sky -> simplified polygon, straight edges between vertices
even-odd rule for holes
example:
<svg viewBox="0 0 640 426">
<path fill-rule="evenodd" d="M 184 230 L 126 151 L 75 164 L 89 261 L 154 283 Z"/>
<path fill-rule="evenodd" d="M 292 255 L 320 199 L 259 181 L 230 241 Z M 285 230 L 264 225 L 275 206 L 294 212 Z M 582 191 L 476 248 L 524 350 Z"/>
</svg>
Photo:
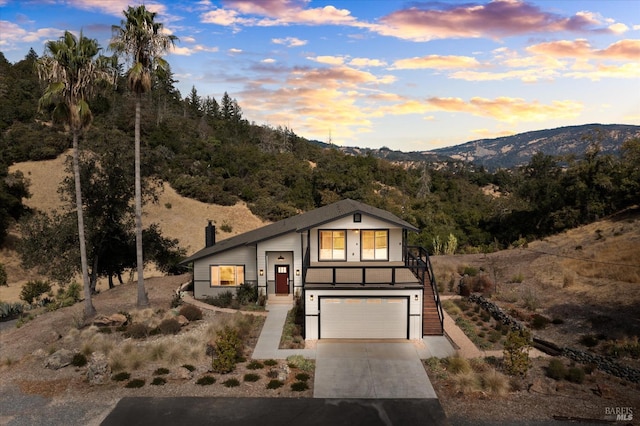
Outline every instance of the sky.
<svg viewBox="0 0 640 426">
<path fill-rule="evenodd" d="M 145 0 L 145 7 L 157 13 L 156 21 L 164 24 L 165 31 L 178 37 L 176 45 L 166 56 L 182 96 L 187 97 L 194 86 L 199 96 L 220 99 L 225 92 L 238 101 L 245 119 L 256 124 L 291 129 L 299 136 L 339 145 L 414 151 L 426 151 L 479 139 L 500 137 L 529 131 L 591 123 L 640 125 L 640 0 L 496 0 L 492 1 L 298 0 Z M 23 59 L 31 47 L 42 57 L 46 41 L 59 38 L 66 30 L 98 40 L 107 55 L 112 25 L 119 25 L 125 8 L 143 3 L 133 0 L 0 0 L 0 50 L 12 64 Z"/>
</svg>

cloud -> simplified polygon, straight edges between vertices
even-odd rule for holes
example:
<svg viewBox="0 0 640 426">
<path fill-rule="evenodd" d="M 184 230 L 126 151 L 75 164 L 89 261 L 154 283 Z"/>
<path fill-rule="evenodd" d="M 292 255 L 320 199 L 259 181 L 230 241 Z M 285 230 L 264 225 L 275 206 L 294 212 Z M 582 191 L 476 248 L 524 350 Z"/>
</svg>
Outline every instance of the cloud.
<svg viewBox="0 0 640 426">
<path fill-rule="evenodd" d="M 275 44 L 279 44 L 284 45 L 288 47 L 298 47 L 303 46 L 307 44 L 307 40 L 302 40 L 295 37 L 287 37 L 285 38 L 275 38 L 270 41 Z"/>
<path fill-rule="evenodd" d="M 428 56 L 408 58 L 395 61 L 391 69 L 448 69 L 471 68 L 475 68 L 480 66 L 480 63 L 474 58 L 466 56 L 452 56 L 428 55 Z"/>
<path fill-rule="evenodd" d="M 354 58 L 349 61 L 349 65 L 360 68 L 369 67 L 382 67 L 387 65 L 386 62 L 378 59 L 362 58 Z"/>
<path fill-rule="evenodd" d="M 474 3 L 455 4 L 451 5 L 442 3 L 426 3 L 427 6 L 416 6 L 394 12 L 380 19 L 378 24 L 367 24 L 367 28 L 380 34 L 415 41 L 427 41 L 446 38 L 477 38 L 484 37 L 498 39 L 504 37 L 540 33 L 577 32 L 589 32 L 612 33 L 625 30 L 620 24 L 611 24 L 607 26 L 594 14 L 587 12 L 580 12 L 568 17 L 545 11 L 534 5 L 518 0 L 495 0 L 486 4 Z M 436 10 L 435 5 L 441 7 Z"/>
<path fill-rule="evenodd" d="M 209 47 L 198 44 L 189 47 L 179 46 L 175 46 L 170 49 L 171 53 L 177 55 L 184 56 L 188 56 L 199 53 L 204 52 L 217 52 L 219 49 L 216 47 Z"/>
<path fill-rule="evenodd" d="M 320 63 L 331 65 L 340 65 L 344 64 L 344 57 L 340 56 L 317 56 L 315 57 L 307 57 L 309 60 Z"/>
<path fill-rule="evenodd" d="M 3 49 L 10 50 L 16 49 L 16 43 L 34 43 L 49 40 L 54 40 L 63 35 L 64 30 L 53 28 L 40 28 L 35 31 L 28 31 L 16 24 L 8 21 L 0 21 L 0 34 L 2 34 L 2 38 L 0 40 L 0 45 Z"/>
<path fill-rule="evenodd" d="M 433 97 L 426 100 L 430 111 L 461 112 L 483 117 L 491 118 L 500 121 L 511 123 L 526 121 L 541 121 L 555 119 L 575 118 L 579 116 L 584 107 L 581 103 L 569 100 L 553 101 L 547 105 L 541 104 L 537 101 L 528 102 L 520 98 L 500 97 L 493 99 L 474 97 L 467 102 L 460 98 L 450 98 Z"/>
<path fill-rule="evenodd" d="M 123 18 L 123 12 L 130 6 L 135 7 L 144 4 L 147 10 L 163 15 L 166 13 L 166 6 L 160 3 L 137 0 L 139 1 L 123 0 L 68 0 L 69 4 L 80 9 L 89 10 L 98 10 L 105 13 Z"/>
</svg>

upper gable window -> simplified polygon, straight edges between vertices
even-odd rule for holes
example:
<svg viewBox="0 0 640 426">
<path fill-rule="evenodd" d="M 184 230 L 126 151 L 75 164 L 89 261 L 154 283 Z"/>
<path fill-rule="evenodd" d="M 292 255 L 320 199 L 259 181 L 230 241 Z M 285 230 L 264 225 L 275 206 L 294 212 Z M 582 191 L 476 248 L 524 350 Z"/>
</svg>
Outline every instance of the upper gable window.
<svg viewBox="0 0 640 426">
<path fill-rule="evenodd" d="M 346 260 L 346 236 L 344 230 L 321 230 L 319 233 L 319 260 Z"/>
<path fill-rule="evenodd" d="M 388 230 L 362 230 L 361 235 L 362 260 L 389 260 L 388 249 Z"/>
</svg>

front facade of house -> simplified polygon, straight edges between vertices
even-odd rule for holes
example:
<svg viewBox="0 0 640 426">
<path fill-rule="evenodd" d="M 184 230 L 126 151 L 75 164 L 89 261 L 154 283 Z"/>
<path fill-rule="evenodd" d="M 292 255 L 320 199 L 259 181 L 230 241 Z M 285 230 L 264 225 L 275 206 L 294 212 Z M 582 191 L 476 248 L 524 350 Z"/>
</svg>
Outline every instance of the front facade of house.
<svg viewBox="0 0 640 426">
<path fill-rule="evenodd" d="M 428 256 L 423 248 L 407 247 L 407 232 L 418 232 L 415 227 L 386 211 L 351 200 L 344 200 L 339 202 L 215 243 L 215 231 L 210 224 L 207 228 L 207 246 L 184 261 L 193 264 L 194 298 L 203 298 L 229 291 L 234 292 L 240 284 L 249 283 L 257 286 L 259 294 L 266 295 L 268 304 L 299 298 L 304 307 L 305 320 L 304 333 L 307 340 L 334 338 L 351 339 L 418 339 L 427 334 L 442 334 L 442 313 Z"/>
</svg>

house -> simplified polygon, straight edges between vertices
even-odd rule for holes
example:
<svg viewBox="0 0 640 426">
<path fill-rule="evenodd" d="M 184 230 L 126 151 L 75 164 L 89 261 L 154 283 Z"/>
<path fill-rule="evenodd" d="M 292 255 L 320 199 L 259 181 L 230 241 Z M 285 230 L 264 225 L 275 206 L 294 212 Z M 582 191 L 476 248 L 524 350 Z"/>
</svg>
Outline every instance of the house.
<svg viewBox="0 0 640 426">
<path fill-rule="evenodd" d="M 210 221 L 205 230 L 206 247 L 184 260 L 182 264 L 193 264 L 194 298 L 213 296 L 230 290 L 235 293 L 236 288 L 243 283 L 250 283 L 257 286 L 259 294 L 266 295 L 268 305 L 283 300 L 291 303 L 298 296 L 304 308 L 304 335 L 307 340 L 332 338 L 341 339 L 419 339 L 426 335 L 442 335 L 443 315 L 428 254 L 423 248 L 407 246 L 408 232 L 418 232 L 417 228 L 387 211 L 347 199 L 217 242 L 215 240 L 215 228 Z"/>
</svg>

